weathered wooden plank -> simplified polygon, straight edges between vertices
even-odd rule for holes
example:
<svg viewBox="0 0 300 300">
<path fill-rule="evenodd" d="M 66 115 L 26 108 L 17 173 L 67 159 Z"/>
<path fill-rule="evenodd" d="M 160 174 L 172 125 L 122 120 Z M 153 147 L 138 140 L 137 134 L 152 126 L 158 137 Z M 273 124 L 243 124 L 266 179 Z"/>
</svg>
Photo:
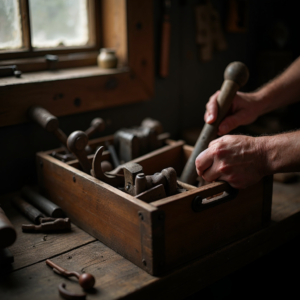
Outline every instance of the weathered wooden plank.
<svg viewBox="0 0 300 300">
<path fill-rule="evenodd" d="M 23 122 L 28 122 L 27 112 L 30 106 L 35 105 L 40 105 L 56 116 L 60 116 L 115 106 L 127 103 L 132 103 L 147 99 L 148 95 L 136 79 L 131 78 L 129 72 L 117 73 L 110 75 L 92 75 L 80 76 L 81 70 L 76 70 L 79 74 L 77 77 L 66 79 L 61 78 L 61 74 L 51 81 L 48 79 L 43 81 L 43 77 L 48 75 L 49 71 L 42 74 L 28 75 L 24 75 L 24 83 L 17 86 L 13 84 L 7 85 L 3 84 L 0 88 L 1 92 L 1 100 L 0 113 L 1 117 L 0 126 L 5 126 Z M 37 80 L 33 82 L 26 82 L 26 78 L 31 76 L 39 76 Z M 70 71 L 61 71 L 62 74 Z M 59 97 L 59 101 L 55 100 Z"/>
<path fill-rule="evenodd" d="M 87 295 L 89 299 L 117 299 L 140 288 L 142 283 L 147 284 L 155 279 L 101 243 L 97 241 L 51 259 L 52 261 L 65 268 L 73 271 L 90 273 L 94 275 L 96 279 L 95 289 Z M 8 277 L 0 278 L 0 295 L 5 299 L 18 299 L 21 295 L 23 299 L 60 299 L 57 287 L 60 283 L 65 282 L 68 290 L 81 293 L 82 289 L 75 279 L 66 279 L 55 273 L 43 261 L 36 264 L 12 273 Z"/>
<path fill-rule="evenodd" d="M 97 241 L 51 259 L 56 263 L 70 270 L 91 273 L 96 277 L 95 289 L 92 294 L 88 294 L 88 299 L 181 299 L 193 293 L 242 267 L 272 250 L 300 233 L 300 196 L 298 192 L 300 188 L 299 183 L 291 187 L 274 184 L 274 198 L 276 203 L 273 208 L 273 213 L 276 217 L 269 226 L 234 243 L 228 245 L 169 273 L 159 277 L 151 276 L 101 243 Z M 81 292 L 82 290 L 74 279 L 65 279 L 54 273 L 43 261 L 12 273 L 8 276 L 0 278 L 0 295 L 5 299 L 40 299 L 60 299 L 57 288 L 59 283 L 66 282 L 68 290 Z M 286 198 L 284 193 L 285 189 L 287 191 Z M 280 212 L 283 205 L 284 209 Z"/>
<path fill-rule="evenodd" d="M 9 248 L 14 256 L 13 270 L 25 267 L 52 256 L 58 255 L 60 253 L 68 251 L 82 245 L 95 241 L 95 238 L 94 238 L 73 224 L 71 227 L 71 232 L 57 233 L 23 233 L 21 227 L 22 224 L 30 224 L 31 221 L 16 211 L 9 201 L 10 196 L 1 197 L 1 206 L 17 231 L 17 241 Z"/>
</svg>

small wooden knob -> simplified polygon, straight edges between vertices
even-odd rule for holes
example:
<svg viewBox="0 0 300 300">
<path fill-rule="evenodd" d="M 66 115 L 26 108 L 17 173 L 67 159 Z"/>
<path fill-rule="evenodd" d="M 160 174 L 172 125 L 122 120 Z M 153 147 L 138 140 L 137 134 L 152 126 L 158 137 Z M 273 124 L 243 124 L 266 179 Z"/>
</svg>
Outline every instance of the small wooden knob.
<svg viewBox="0 0 300 300">
<path fill-rule="evenodd" d="M 96 118 L 92 120 L 90 128 L 88 128 L 85 132 L 88 137 L 90 137 L 96 132 L 102 132 L 105 128 L 105 123 L 103 119 L 99 118 Z"/>
<path fill-rule="evenodd" d="M 99 131 L 103 131 L 105 128 L 105 123 L 103 119 L 101 118 L 96 118 L 92 120 L 91 125 L 91 126 L 95 126 L 94 127 L 98 128 Z"/>
<path fill-rule="evenodd" d="M 245 85 L 248 80 L 249 76 L 249 72 L 247 67 L 246 66 L 246 65 L 241 62 L 236 61 L 229 64 L 226 68 L 224 72 L 224 79 L 233 81 L 241 87 Z"/>
</svg>

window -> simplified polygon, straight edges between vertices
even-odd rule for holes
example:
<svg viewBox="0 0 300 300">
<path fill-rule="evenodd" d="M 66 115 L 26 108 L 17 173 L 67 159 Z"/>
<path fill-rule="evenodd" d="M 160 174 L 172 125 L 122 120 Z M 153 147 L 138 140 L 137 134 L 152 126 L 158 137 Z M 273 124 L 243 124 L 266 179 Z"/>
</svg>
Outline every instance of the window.
<svg viewBox="0 0 300 300">
<path fill-rule="evenodd" d="M 39 57 L 41 61 L 32 60 L 32 68 L 27 66 L 22 70 L 22 61 L 15 62 L 22 71 L 35 71 L 48 68 L 45 62 L 45 54 L 64 55 L 72 53 L 78 53 L 78 55 L 69 56 L 69 61 L 73 60 L 73 64 L 62 62 L 68 60 L 66 55 L 60 63 L 60 67 L 78 66 L 78 61 L 81 60 L 81 65 L 90 65 L 91 56 L 95 59 L 100 48 L 99 4 L 99 0 L 53 0 L 49 1 L 41 0 L 0 0 L 0 60 L 9 60 Z M 8 64 L 2 61 L 1 65 Z M 40 63 L 44 60 L 43 64 Z"/>
<path fill-rule="evenodd" d="M 87 6 L 94 5 L 92 9 L 87 8 L 88 14 L 89 39 L 86 46 L 70 46 L 64 41 L 60 44 L 61 39 L 57 39 L 51 50 L 37 47 L 33 49 L 31 37 L 31 50 L 27 43 L 29 32 L 23 22 L 30 19 L 22 17 L 20 30 L 23 35 L 23 48 L 11 48 L 10 50 L 0 51 L 0 65 L 16 64 L 23 73 L 20 79 L 13 76 L 0 78 L 0 126 L 5 126 L 28 122 L 27 111 L 31 105 L 38 105 L 42 106 L 56 116 L 61 116 L 148 100 L 153 95 L 154 85 L 153 7 L 153 1 L 126 0 L 87 0 Z M 100 69 L 97 65 L 96 60 L 100 47 L 115 49 L 119 62 L 118 69 Z M 54 54 L 59 56 L 58 70 L 54 72 L 48 70 L 45 60 L 45 54 Z M 0 3 L 5 1 L 19 3 L 22 14 L 28 15 L 30 0 L 0 0 Z M 10 16 L 18 16 L 18 6 L 10 12 Z M 40 0 L 44 3 L 54 2 L 59 0 Z M 2 25 L 0 24 L 0 35 L 2 40 Z M 89 25 L 95 23 L 95 27 Z M 12 26 L 10 30 L 17 28 Z M 101 36 L 98 29 L 101 28 Z M 4 18 L 0 18 L 1 23 Z"/>
</svg>

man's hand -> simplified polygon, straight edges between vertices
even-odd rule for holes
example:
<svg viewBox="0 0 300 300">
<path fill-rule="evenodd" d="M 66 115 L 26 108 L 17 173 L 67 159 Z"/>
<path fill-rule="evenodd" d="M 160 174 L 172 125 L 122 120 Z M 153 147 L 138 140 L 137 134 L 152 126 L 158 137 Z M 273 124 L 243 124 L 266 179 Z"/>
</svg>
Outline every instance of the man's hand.
<svg viewBox="0 0 300 300">
<path fill-rule="evenodd" d="M 245 188 L 259 181 L 266 173 L 264 164 L 265 160 L 264 149 L 261 138 L 256 138 L 240 135 L 226 135 L 215 140 L 210 143 L 208 149 L 200 153 L 195 162 L 198 175 L 203 177 L 203 179 L 209 182 L 217 180 L 223 180 L 229 183 L 233 187 L 239 189 Z"/>
<path fill-rule="evenodd" d="M 232 130 L 241 125 L 246 125 L 251 123 L 257 119 L 261 112 L 260 103 L 257 98 L 255 93 L 247 93 L 237 92 L 237 93 L 234 99 L 229 113 L 221 123 L 218 129 L 218 135 L 223 135 L 228 133 Z M 212 124 L 216 120 L 218 112 L 217 99 L 220 91 L 218 91 L 210 97 L 209 101 L 206 105 L 206 112 L 204 117 L 205 123 Z"/>
</svg>

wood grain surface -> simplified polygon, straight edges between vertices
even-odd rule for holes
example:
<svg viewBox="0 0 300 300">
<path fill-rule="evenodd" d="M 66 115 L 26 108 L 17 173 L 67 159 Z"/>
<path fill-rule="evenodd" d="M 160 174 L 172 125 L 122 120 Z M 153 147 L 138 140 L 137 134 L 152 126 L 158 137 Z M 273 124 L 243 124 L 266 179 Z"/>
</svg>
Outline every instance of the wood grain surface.
<svg viewBox="0 0 300 300">
<path fill-rule="evenodd" d="M 95 290 L 88 294 L 88 299 L 182 299 L 257 259 L 296 236 L 300 234 L 300 183 L 286 184 L 275 183 L 273 189 L 273 197 L 272 220 L 271 224 L 263 229 L 236 242 L 232 243 L 160 277 L 151 276 L 98 241 L 93 242 L 63 253 L 55 255 L 52 260 L 66 269 L 93 274 L 96 278 Z M 36 259 L 36 263 L 24 268 L 16 270 L 5 276 L 0 277 L 0 291 L 1 299 L 60 299 L 57 287 L 59 283 L 65 282 L 68 290 L 82 292 L 75 279 L 66 279 L 55 273 L 45 264 L 45 258 L 42 262 Z M 29 251 L 18 253 L 14 252 L 16 248 L 11 248 L 16 260 L 23 259 L 28 260 L 27 256 L 32 256 Z M 18 213 L 12 209 L 10 215 L 14 226 Z M 66 239 L 61 237 L 56 238 L 62 244 L 66 244 Z M 15 246 L 22 242 L 19 235 Z M 72 236 L 73 232 L 68 234 Z"/>
<path fill-rule="evenodd" d="M 10 247 L 9 248 L 14 255 L 15 256 L 13 266 L 13 270 L 17 270 L 56 255 L 60 253 L 69 251 L 82 245 L 96 240 L 91 236 L 73 224 L 71 226 L 71 232 L 57 233 L 23 233 L 21 228 L 22 224 L 31 224 L 31 221 L 20 213 L 16 211 L 10 202 L 10 196 L 6 196 L 1 199 L 0 204 L 3 209 L 17 231 L 17 242 Z"/>
</svg>

